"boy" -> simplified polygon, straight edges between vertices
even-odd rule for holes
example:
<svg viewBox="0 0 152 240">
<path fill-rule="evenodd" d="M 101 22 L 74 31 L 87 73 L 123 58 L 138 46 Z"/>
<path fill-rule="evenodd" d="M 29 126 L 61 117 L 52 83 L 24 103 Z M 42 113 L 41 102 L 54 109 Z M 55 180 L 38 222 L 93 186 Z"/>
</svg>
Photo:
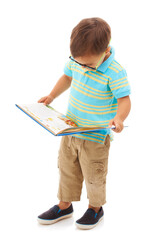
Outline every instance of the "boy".
<svg viewBox="0 0 152 240">
<path fill-rule="evenodd" d="M 99 126 L 108 127 L 115 126 L 114 132 L 120 133 L 123 129 L 123 122 L 129 114 L 131 105 L 129 96 L 130 92 L 130 88 L 125 70 L 114 58 L 114 49 L 109 44 L 111 37 L 111 30 L 108 24 L 103 20 L 99 18 L 88 18 L 81 21 L 72 31 L 70 42 L 70 48 L 71 52 L 70 61 L 65 65 L 64 74 L 58 81 L 49 95 L 40 99 L 38 102 L 49 104 L 63 92 L 71 86 L 68 107 L 66 115 L 77 123 L 78 126 Z M 96 132 L 90 132 L 63 136 L 61 140 L 58 159 L 58 164 L 60 175 L 60 180 L 58 194 L 59 204 L 54 206 L 47 211 L 38 216 L 39 223 L 44 224 L 51 224 L 61 219 L 72 216 L 73 210 L 72 201 L 80 201 L 81 192 L 83 180 L 85 181 L 89 203 L 88 209 L 81 218 L 76 221 L 76 225 L 81 229 L 89 229 L 95 227 L 102 218 L 104 214 L 102 206 L 106 203 L 106 178 L 108 166 L 108 157 L 110 145 L 112 138 L 112 134 L 111 130 L 107 129 Z"/>
</svg>

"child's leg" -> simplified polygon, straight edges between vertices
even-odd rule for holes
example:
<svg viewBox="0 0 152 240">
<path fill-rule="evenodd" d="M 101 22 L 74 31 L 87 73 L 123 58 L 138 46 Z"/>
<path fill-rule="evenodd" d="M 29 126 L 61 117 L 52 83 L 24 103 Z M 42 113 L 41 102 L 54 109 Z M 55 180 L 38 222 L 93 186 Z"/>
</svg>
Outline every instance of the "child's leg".
<svg viewBox="0 0 152 240">
<path fill-rule="evenodd" d="M 88 207 L 88 208 L 92 208 L 96 213 L 99 211 L 100 207 L 93 207 L 93 206 L 89 204 Z"/>
<path fill-rule="evenodd" d="M 59 151 L 58 160 L 58 164 L 60 176 L 58 194 L 57 196 L 60 201 L 59 205 L 64 207 L 73 201 L 80 201 L 81 191 L 82 189 L 83 177 L 78 157 L 78 151 L 77 147 L 78 147 L 75 143 L 75 137 L 69 136 L 63 136 L 61 140 L 61 143 Z M 65 204 L 63 203 L 66 202 Z"/>
<path fill-rule="evenodd" d="M 68 202 L 60 201 L 58 205 L 61 210 L 68 208 L 71 204 L 71 202 Z"/>
<path fill-rule="evenodd" d="M 110 144 L 110 137 L 108 134 L 106 138 L 104 145 L 96 142 L 85 140 L 85 141 L 81 150 L 81 154 L 79 158 L 80 163 L 83 174 L 85 180 L 87 191 L 87 197 L 89 200 L 89 206 L 93 207 L 97 209 L 98 208 L 106 203 L 106 178 L 108 167 L 108 159 Z"/>
</svg>

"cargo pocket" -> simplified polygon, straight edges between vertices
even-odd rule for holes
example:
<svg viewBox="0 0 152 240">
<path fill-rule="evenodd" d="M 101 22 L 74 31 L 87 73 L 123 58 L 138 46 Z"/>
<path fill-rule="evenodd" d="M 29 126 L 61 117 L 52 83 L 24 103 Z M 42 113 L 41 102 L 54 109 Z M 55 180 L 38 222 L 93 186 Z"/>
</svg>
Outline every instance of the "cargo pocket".
<svg viewBox="0 0 152 240">
<path fill-rule="evenodd" d="M 60 143 L 59 150 L 58 151 L 57 164 L 57 168 L 59 168 L 60 164 L 60 159 L 61 151 L 61 147 L 63 144 L 64 138 L 62 136 Z"/>
<path fill-rule="evenodd" d="M 100 184 L 104 178 L 105 172 L 105 165 L 101 162 L 93 162 L 91 168 L 91 175 L 89 179 L 89 182 L 93 184 L 93 183 L 96 184 Z"/>
<path fill-rule="evenodd" d="M 110 134 L 106 135 L 105 142 L 104 140 L 104 144 L 108 149 L 110 146 L 110 135 L 108 135 Z"/>
<path fill-rule="evenodd" d="M 89 164 L 90 164 L 89 171 L 90 172 L 89 181 L 90 183 L 101 184 L 105 181 L 107 173 L 108 165 L 108 157 L 109 153 L 110 141 L 109 135 L 107 135 L 105 140 L 103 144 L 97 143 L 96 144 L 94 147 L 94 150 L 92 155 L 91 153 Z"/>
<path fill-rule="evenodd" d="M 57 167 L 60 168 L 61 164 L 60 165 L 61 158 L 64 159 L 65 159 L 65 155 L 66 157 L 68 153 L 68 155 L 70 154 L 71 142 L 72 136 L 66 135 L 68 136 L 62 136 L 61 143 L 60 141 L 60 146 L 58 152 Z"/>
<path fill-rule="evenodd" d="M 59 168 L 59 156 L 58 154 L 57 163 L 57 168 Z"/>
<path fill-rule="evenodd" d="M 71 135 L 67 135 L 69 136 L 66 136 L 66 140 L 67 148 L 70 149 L 71 147 L 72 136 Z"/>
</svg>

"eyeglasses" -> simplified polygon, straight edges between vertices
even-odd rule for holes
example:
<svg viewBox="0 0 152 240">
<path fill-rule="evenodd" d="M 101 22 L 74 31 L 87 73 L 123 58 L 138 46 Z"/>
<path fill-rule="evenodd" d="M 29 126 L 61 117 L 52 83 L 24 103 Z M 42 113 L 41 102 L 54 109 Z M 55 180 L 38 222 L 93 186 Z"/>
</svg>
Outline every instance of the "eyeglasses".
<svg viewBox="0 0 152 240">
<path fill-rule="evenodd" d="M 96 66 L 97 67 L 92 67 L 85 65 L 87 64 L 82 64 L 77 61 L 71 56 L 69 56 L 70 59 L 78 64 L 83 67 L 85 67 L 92 70 L 97 70 L 97 69 L 99 66 L 100 62 L 104 56 L 105 52 L 104 52 L 98 62 Z"/>
</svg>

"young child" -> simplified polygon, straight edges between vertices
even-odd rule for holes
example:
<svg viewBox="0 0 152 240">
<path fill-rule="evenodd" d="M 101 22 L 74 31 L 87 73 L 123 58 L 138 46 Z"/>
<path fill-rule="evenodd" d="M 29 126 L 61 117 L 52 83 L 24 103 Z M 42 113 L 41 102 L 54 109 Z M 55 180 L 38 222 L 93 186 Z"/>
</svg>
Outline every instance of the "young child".
<svg viewBox="0 0 152 240">
<path fill-rule="evenodd" d="M 42 98 L 38 101 L 39 103 L 50 104 L 53 100 L 70 87 L 70 93 L 68 107 L 66 115 L 77 123 L 78 126 L 97 126 L 108 127 L 115 126 L 114 132 L 120 133 L 123 129 L 123 123 L 130 111 L 131 104 L 129 96 L 130 92 L 130 88 L 125 70 L 114 58 L 115 53 L 114 48 L 109 45 L 111 37 L 111 30 L 109 25 L 103 20 L 99 18 L 88 18 L 81 21 L 72 31 L 70 42 L 70 49 L 71 53 L 70 60 L 65 66 L 63 75 L 58 81 L 49 95 Z M 58 163 L 60 178 L 58 193 L 59 204 L 55 205 L 47 211 L 38 216 L 38 222 L 42 224 L 52 224 L 64 218 L 71 217 L 73 212 L 72 201 L 80 201 L 83 180 L 85 180 L 87 195 L 89 202 L 88 208 L 82 217 L 76 221 L 77 228 L 88 229 L 95 227 L 102 218 L 104 214 L 102 206 L 106 203 L 106 178 L 108 167 L 108 157 L 110 145 L 112 138 L 112 131 L 108 129 L 95 132 L 89 132 L 63 136 L 61 140 L 58 158 Z"/>
</svg>

